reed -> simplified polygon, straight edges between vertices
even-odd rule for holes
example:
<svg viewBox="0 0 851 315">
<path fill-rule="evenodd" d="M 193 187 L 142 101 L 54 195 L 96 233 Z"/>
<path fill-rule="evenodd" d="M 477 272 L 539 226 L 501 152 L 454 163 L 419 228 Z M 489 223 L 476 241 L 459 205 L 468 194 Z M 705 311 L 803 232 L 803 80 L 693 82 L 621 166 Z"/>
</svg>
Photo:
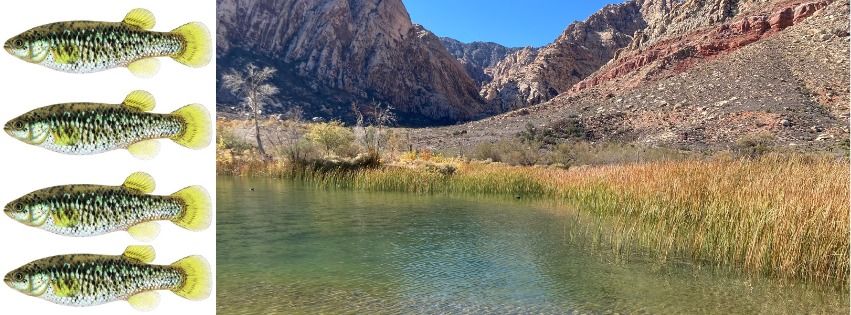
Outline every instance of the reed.
<svg viewBox="0 0 851 315">
<path fill-rule="evenodd" d="M 844 286 L 848 280 L 849 260 L 849 164 L 847 160 L 824 157 L 772 154 L 758 159 L 737 159 L 725 158 L 561 169 L 542 167 L 515 167 L 497 163 L 455 162 L 452 174 L 414 165 L 394 165 L 362 170 L 319 170 L 289 165 L 282 162 L 264 163 L 260 161 L 219 161 L 220 174 L 239 175 L 247 174 L 299 179 L 316 187 L 420 193 L 474 193 L 548 197 L 571 202 L 588 215 L 611 218 L 616 224 L 610 225 L 619 247 L 629 243 L 650 251 L 664 261 L 673 255 L 689 257 L 708 264 L 731 267 L 749 273 Z"/>
</svg>

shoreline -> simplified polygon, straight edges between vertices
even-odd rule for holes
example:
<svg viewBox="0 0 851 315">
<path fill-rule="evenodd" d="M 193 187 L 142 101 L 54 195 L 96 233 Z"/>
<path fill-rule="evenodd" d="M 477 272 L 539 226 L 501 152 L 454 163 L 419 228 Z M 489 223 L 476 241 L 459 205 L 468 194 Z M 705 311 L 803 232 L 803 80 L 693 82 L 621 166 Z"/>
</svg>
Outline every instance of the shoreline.
<svg viewBox="0 0 851 315">
<path fill-rule="evenodd" d="M 412 161 L 361 169 L 298 167 L 281 160 L 269 162 L 251 158 L 217 159 L 217 175 L 273 177 L 293 179 L 321 188 L 417 193 L 497 194 L 515 196 L 531 196 L 571 202 L 594 216 L 612 218 L 619 222 L 613 233 L 647 248 L 662 261 L 674 254 L 715 265 L 731 267 L 742 272 L 842 287 L 848 280 L 848 223 L 849 178 L 847 160 L 805 156 L 772 154 L 758 159 L 734 159 L 694 160 L 570 168 L 566 170 L 552 167 L 509 166 L 499 163 L 451 160 L 435 162 Z"/>
</svg>

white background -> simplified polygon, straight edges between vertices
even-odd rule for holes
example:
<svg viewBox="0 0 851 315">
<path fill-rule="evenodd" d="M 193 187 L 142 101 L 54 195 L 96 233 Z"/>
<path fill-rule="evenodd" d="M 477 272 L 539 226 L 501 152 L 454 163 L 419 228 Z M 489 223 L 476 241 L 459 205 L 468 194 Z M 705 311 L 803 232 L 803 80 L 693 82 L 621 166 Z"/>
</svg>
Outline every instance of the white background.
<svg viewBox="0 0 851 315">
<path fill-rule="evenodd" d="M 187 67 L 168 58 L 160 58 L 161 69 L 155 77 L 146 79 L 136 77 L 123 67 L 92 74 L 67 74 L 20 60 L 4 51 L 0 52 L 0 124 L 35 108 L 58 103 L 84 101 L 119 104 L 131 90 L 142 89 L 152 93 L 158 102 L 154 112 L 167 113 L 189 103 L 202 103 L 214 116 L 215 94 L 215 58 L 205 67 L 197 69 Z M 157 181 L 156 195 L 168 195 L 188 185 L 203 185 L 215 199 L 215 144 L 198 151 L 183 148 L 167 139 L 162 139 L 160 155 L 150 161 L 136 159 L 125 150 L 85 156 L 64 155 L 26 144 L 10 137 L 5 132 L 0 135 L 0 206 L 34 190 L 62 184 L 95 184 L 120 185 L 127 175 L 135 171 L 149 172 Z M 157 21 L 154 31 L 169 31 L 190 21 L 202 21 L 215 39 L 215 1 L 113 0 L 91 0 L 87 1 L 0 1 L 0 40 L 4 42 L 9 38 L 38 25 L 69 20 L 121 21 L 127 12 L 136 7 L 143 7 L 153 12 Z M 35 259 L 61 254 L 85 253 L 119 255 L 128 244 L 146 244 L 135 240 L 127 233 L 122 231 L 96 237 L 78 238 L 57 235 L 21 224 L 4 215 L 0 216 L 0 276 Z M 148 243 L 156 249 L 157 256 L 154 263 L 166 265 L 186 256 L 200 254 L 209 260 L 215 279 L 215 218 L 210 228 L 202 232 L 187 231 L 167 221 L 160 221 L 161 232 L 156 240 Z M 99 306 L 80 308 L 59 305 L 15 291 L 2 283 L 0 287 L 0 314 L 142 314 L 123 301 L 117 301 Z M 214 314 L 215 310 L 215 286 L 211 297 L 203 301 L 188 301 L 168 291 L 160 291 L 161 302 L 158 309 L 144 314 Z"/>
</svg>

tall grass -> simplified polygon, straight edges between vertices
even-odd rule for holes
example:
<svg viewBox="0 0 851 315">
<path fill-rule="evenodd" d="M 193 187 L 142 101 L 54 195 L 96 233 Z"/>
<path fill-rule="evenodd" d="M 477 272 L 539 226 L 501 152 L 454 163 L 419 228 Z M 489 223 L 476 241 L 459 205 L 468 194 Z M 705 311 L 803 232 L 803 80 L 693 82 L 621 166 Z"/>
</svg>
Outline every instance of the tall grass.
<svg viewBox="0 0 851 315">
<path fill-rule="evenodd" d="M 277 162 L 266 164 L 260 161 L 219 161 L 220 174 L 251 174 L 295 178 L 319 187 L 421 193 L 479 193 L 550 197 L 569 201 L 590 215 L 613 218 L 617 224 L 611 225 L 620 245 L 633 243 L 654 253 L 663 260 L 673 255 L 686 256 L 705 263 L 736 268 L 744 272 L 837 285 L 848 282 L 849 260 L 849 165 L 847 160 L 796 155 L 769 155 L 758 159 L 729 159 L 676 161 L 563 169 L 539 167 L 516 167 L 495 163 L 458 163 L 453 173 L 448 174 L 424 167 L 390 166 L 360 170 L 319 170 Z"/>
</svg>

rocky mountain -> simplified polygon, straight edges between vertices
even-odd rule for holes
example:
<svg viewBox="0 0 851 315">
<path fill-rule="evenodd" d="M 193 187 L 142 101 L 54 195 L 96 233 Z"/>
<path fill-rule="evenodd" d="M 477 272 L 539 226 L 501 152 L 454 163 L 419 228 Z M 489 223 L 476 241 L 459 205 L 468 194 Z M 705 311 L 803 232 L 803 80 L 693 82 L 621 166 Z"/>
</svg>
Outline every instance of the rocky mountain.
<svg viewBox="0 0 851 315">
<path fill-rule="evenodd" d="M 562 35 L 553 42 L 537 51 L 516 52 L 493 67 L 493 78 L 482 87 L 480 94 L 492 105 L 503 110 L 516 109 L 544 102 L 572 88 L 578 82 L 582 81 L 612 60 L 628 53 L 643 49 L 661 40 L 692 33 L 701 28 L 726 23 L 735 17 L 746 14 L 757 16 L 770 7 L 790 3 L 802 2 L 759 0 L 713 0 L 709 1 L 687 0 L 631 0 L 624 3 L 605 7 L 583 22 L 577 22 L 569 26 Z M 801 15 L 799 11 L 791 15 Z"/>
<path fill-rule="evenodd" d="M 630 44 L 633 40 L 632 36 L 638 31 L 644 29 L 647 25 L 643 17 L 640 4 L 634 0 L 621 4 L 609 5 L 592 15 L 586 21 L 573 23 L 552 43 L 537 50 L 527 49 L 516 52 L 497 64 L 493 71 L 493 80 L 485 85 L 479 93 L 494 106 L 503 110 L 510 110 L 544 102 L 569 89 L 572 85 L 586 77 L 613 58 L 618 50 Z"/>
<path fill-rule="evenodd" d="M 480 142 L 511 138 L 530 125 L 541 130 L 555 129 L 568 118 L 578 124 L 589 142 L 615 142 L 696 150 L 728 148 L 744 137 L 755 135 L 768 135 L 774 145 L 792 150 L 838 150 L 849 141 L 849 0 L 688 0 L 682 1 L 636 0 L 632 2 L 647 27 L 633 33 L 631 40 L 593 73 L 579 80 L 548 101 L 504 114 L 458 126 L 431 129 L 418 137 L 420 146 L 439 148 L 458 146 L 469 148 Z M 519 51 L 497 64 L 518 64 L 513 70 L 524 74 L 537 72 L 544 62 L 539 53 Z M 553 86 L 551 82 L 525 81 L 526 91 L 541 91 L 530 87 Z"/>
<path fill-rule="evenodd" d="M 633 42 L 619 53 L 613 60 L 599 71 L 574 86 L 571 91 L 576 92 L 617 78 L 621 85 L 635 86 L 652 77 L 657 77 L 676 72 L 681 72 L 707 59 L 718 57 L 745 46 L 772 36 L 794 25 L 802 22 L 832 2 L 828 0 L 817 1 L 783 1 L 772 3 L 759 7 L 753 7 L 751 2 L 743 1 L 736 6 L 737 1 L 724 1 L 727 7 L 711 6 L 698 7 L 708 10 L 698 10 L 688 7 L 673 7 L 667 17 L 651 23 L 646 32 L 638 32 Z M 691 15 L 685 15 L 697 11 L 697 16 L 709 16 L 709 19 L 693 19 Z M 676 18 L 672 22 L 670 16 L 682 17 Z M 713 26 L 712 21 L 722 21 Z M 666 24 L 671 27 L 660 27 Z"/>
<path fill-rule="evenodd" d="M 464 43 L 454 39 L 446 37 L 441 37 L 441 42 L 448 51 L 451 54 L 462 64 L 469 75 L 477 84 L 481 85 L 492 80 L 492 68 L 500 61 L 504 59 L 507 55 L 520 50 L 520 48 L 508 48 L 499 44 L 491 42 L 478 42 Z"/>
<path fill-rule="evenodd" d="M 500 113 L 506 113 L 455 126 L 418 130 L 417 145 L 438 148 L 453 146 L 471 147 L 480 142 L 511 138 L 529 125 L 542 130 L 556 129 L 567 119 L 582 129 L 589 142 L 619 142 L 693 149 L 728 147 L 745 135 L 770 134 L 777 145 L 793 148 L 831 148 L 848 139 L 849 69 L 848 0 L 629 0 L 621 4 L 607 6 L 584 21 L 571 24 L 552 44 L 539 48 L 508 48 L 492 43 L 463 43 L 447 38 L 442 39 L 412 23 L 400 0 L 292 0 L 269 2 L 246 0 L 219 0 L 218 59 L 219 72 L 251 61 L 276 67 L 280 71 L 275 83 L 284 91 L 274 113 L 296 105 L 305 108 L 309 116 L 347 117 L 351 103 L 365 104 L 377 100 L 396 107 L 403 125 L 428 125 L 452 123 Z M 220 103 L 234 104 L 228 93 L 220 93 Z"/>
<path fill-rule="evenodd" d="M 413 24 L 401 0 L 291 0 L 271 1 L 249 0 L 217 0 L 218 9 L 217 36 L 217 59 L 220 73 L 232 68 L 239 68 L 248 62 L 273 66 L 280 71 L 274 82 L 281 88 L 280 103 L 267 110 L 281 112 L 292 106 L 301 106 L 307 114 L 326 117 L 348 117 L 352 102 L 363 105 L 376 101 L 395 106 L 401 124 L 413 125 L 449 123 L 474 118 L 487 110 L 478 94 L 478 86 L 465 70 L 445 48 L 439 38 L 421 26 Z M 226 109 L 235 101 L 226 91 L 220 91 L 219 99 Z"/>
</svg>

